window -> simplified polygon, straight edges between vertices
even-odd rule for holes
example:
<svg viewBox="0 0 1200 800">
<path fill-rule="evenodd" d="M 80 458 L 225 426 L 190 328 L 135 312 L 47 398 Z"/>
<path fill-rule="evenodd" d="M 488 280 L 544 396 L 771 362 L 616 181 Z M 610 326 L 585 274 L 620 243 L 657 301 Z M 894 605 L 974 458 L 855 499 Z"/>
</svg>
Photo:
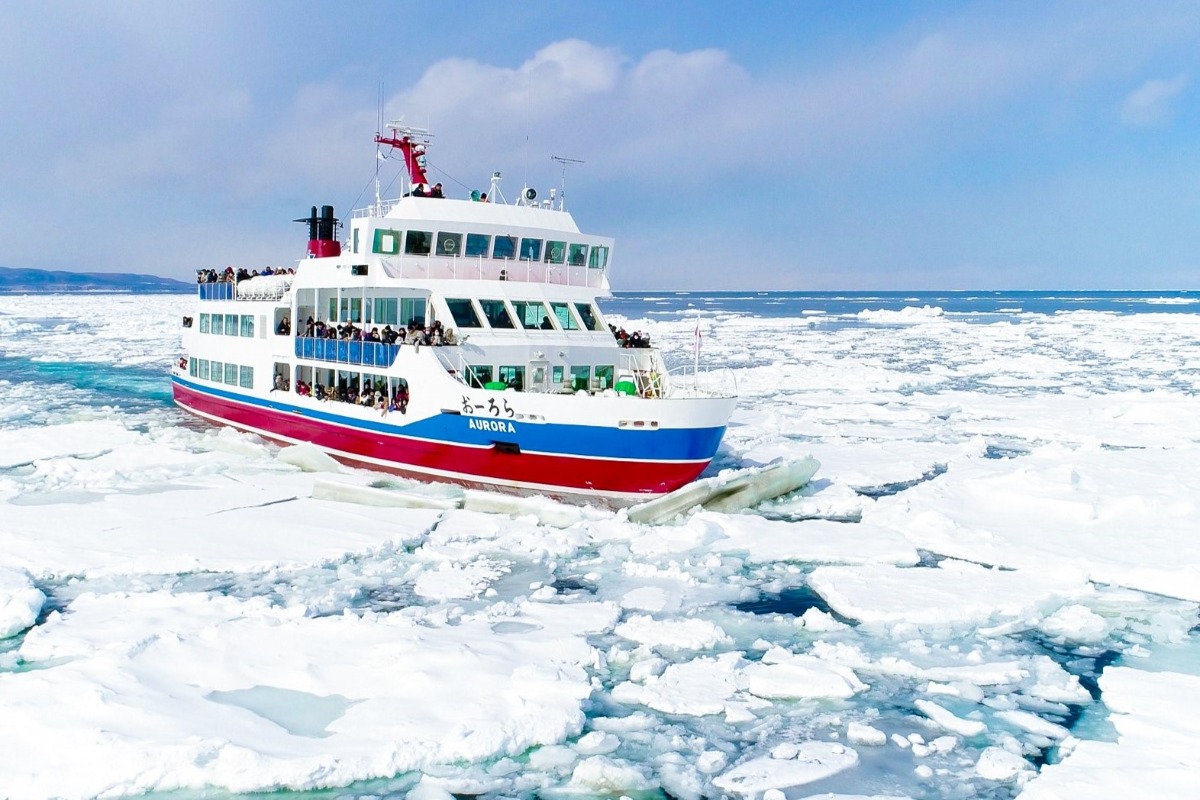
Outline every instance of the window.
<svg viewBox="0 0 1200 800">
<path fill-rule="evenodd" d="M 198 370 L 197 377 L 208 381 L 210 375 L 209 370 L 210 362 L 206 359 L 200 359 L 198 365 Z"/>
<path fill-rule="evenodd" d="M 514 259 L 516 250 L 516 237 L 506 236 L 496 236 L 495 238 L 492 257 L 496 259 Z"/>
<path fill-rule="evenodd" d="M 522 391 L 524 386 L 524 378 L 525 370 L 524 366 L 502 366 L 498 367 L 498 380 L 517 391 Z"/>
<path fill-rule="evenodd" d="M 569 252 L 569 262 L 571 266 L 585 266 L 588 247 L 584 244 L 571 244 Z"/>
<path fill-rule="evenodd" d="M 375 229 L 372 252 L 385 255 L 395 255 L 399 253 L 402 232 L 394 229 Z"/>
<path fill-rule="evenodd" d="M 423 326 L 425 325 L 426 313 L 426 300 L 423 298 L 402 298 L 400 301 L 400 324 L 407 324 L 411 322 L 415 322 Z"/>
<path fill-rule="evenodd" d="M 224 316 L 220 314 L 213 314 L 211 320 L 211 333 L 216 334 L 223 334 L 224 330 Z"/>
<path fill-rule="evenodd" d="M 447 298 L 446 302 L 452 317 L 459 328 L 481 328 L 482 324 L 469 299 L 451 299 Z"/>
<path fill-rule="evenodd" d="M 253 368 L 248 366 L 241 366 L 239 369 L 239 379 L 238 384 L 240 387 L 249 389 L 253 388 Z"/>
<path fill-rule="evenodd" d="M 590 366 L 571 366 L 571 376 L 572 388 L 576 391 L 587 391 L 590 375 Z"/>
<path fill-rule="evenodd" d="M 570 309 L 568 303 L 551 303 L 552 310 L 559 323 L 559 326 L 564 330 L 579 330 L 579 325 L 574 316 L 570 313 Z"/>
<path fill-rule="evenodd" d="M 529 261 L 539 261 L 542 247 L 542 240 L 530 238 L 522 238 L 520 248 L 520 260 Z"/>
<path fill-rule="evenodd" d="M 222 380 L 223 372 L 223 363 L 215 360 L 211 362 L 211 380 L 219 382 Z"/>
<path fill-rule="evenodd" d="M 603 269 L 607 265 L 609 247 L 598 245 L 592 247 L 588 264 L 589 268 L 594 268 Z"/>
<path fill-rule="evenodd" d="M 594 331 L 603 331 L 603 326 L 599 319 L 597 314 L 591 305 L 584 303 L 576 303 L 575 307 L 583 324 L 586 329 Z"/>
<path fill-rule="evenodd" d="M 352 253 L 359 253 L 359 247 L 360 231 L 358 228 L 354 228 L 352 232 Z"/>
<path fill-rule="evenodd" d="M 483 388 L 488 383 L 492 381 L 493 369 L 491 365 L 469 365 L 469 384 L 479 388 Z"/>
<path fill-rule="evenodd" d="M 487 257 L 491 239 L 489 235 L 476 234 L 472 233 L 467 235 L 465 255 L 471 257 Z"/>
<path fill-rule="evenodd" d="M 226 362 L 224 366 L 224 382 L 229 385 L 236 385 L 238 380 L 238 365 Z"/>
<path fill-rule="evenodd" d="M 199 328 L 200 333 L 210 333 L 210 315 L 205 313 L 200 315 Z"/>
<path fill-rule="evenodd" d="M 561 241 L 546 241 L 545 260 L 547 263 L 558 264 L 564 263 L 566 252 L 566 243 Z"/>
<path fill-rule="evenodd" d="M 343 322 L 351 321 L 357 323 L 362 323 L 362 298 L 356 297 L 341 297 L 341 312 L 338 321 Z"/>
<path fill-rule="evenodd" d="M 431 249 L 432 237 L 432 232 L 422 231 L 414 231 L 410 230 L 407 234 L 405 245 L 405 253 L 412 255 L 429 255 Z"/>
<path fill-rule="evenodd" d="M 196 377 L 198 373 L 198 359 L 192 358 L 188 360 L 188 365 L 189 375 L 192 377 Z"/>
<path fill-rule="evenodd" d="M 489 324 L 493 328 L 513 329 L 515 326 L 503 301 L 499 300 L 480 300 L 480 305 Z"/>
<path fill-rule="evenodd" d="M 240 335 L 244 337 L 254 337 L 254 317 L 251 315 L 242 315 L 240 318 Z"/>
<path fill-rule="evenodd" d="M 394 325 L 398 323 L 398 302 L 397 298 L 377 298 L 374 302 L 374 322 L 384 324 L 389 324 Z"/>
<path fill-rule="evenodd" d="M 234 314 L 226 314 L 224 323 L 225 331 L 225 335 L 230 336 L 238 336 L 238 315 Z"/>
<path fill-rule="evenodd" d="M 552 383 L 559 385 L 563 383 L 564 379 L 564 367 L 561 365 L 552 366 Z"/>
<path fill-rule="evenodd" d="M 552 328 L 553 324 L 549 322 L 549 315 L 543 303 L 532 301 L 513 301 L 513 307 L 522 326 L 527 329 Z"/>
<path fill-rule="evenodd" d="M 462 243 L 463 235 L 459 233 L 455 233 L 439 232 L 437 239 L 436 252 L 437 256 L 458 256 L 462 254 Z"/>
<path fill-rule="evenodd" d="M 610 365 L 597 365 L 595 368 L 595 375 L 599 390 L 613 388 L 614 384 L 613 377 L 614 371 L 614 367 Z"/>
</svg>

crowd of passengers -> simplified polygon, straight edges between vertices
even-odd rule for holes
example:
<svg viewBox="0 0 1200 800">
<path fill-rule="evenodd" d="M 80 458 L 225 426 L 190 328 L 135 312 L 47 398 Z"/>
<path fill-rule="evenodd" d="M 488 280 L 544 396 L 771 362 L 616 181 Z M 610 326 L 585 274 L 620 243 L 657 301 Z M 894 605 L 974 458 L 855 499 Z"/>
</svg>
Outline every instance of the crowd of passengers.
<svg viewBox="0 0 1200 800">
<path fill-rule="evenodd" d="M 235 271 L 232 266 L 228 266 L 223 272 L 211 269 L 202 269 L 197 271 L 197 277 L 198 283 L 215 283 L 228 282 L 235 283 L 261 276 L 284 275 L 294 275 L 295 269 L 265 267 L 262 271 L 240 268 Z"/>
<path fill-rule="evenodd" d="M 296 381 L 296 394 L 303 396 L 310 396 L 322 401 L 332 401 L 349 403 L 377 409 L 383 414 L 396 411 L 405 415 L 410 397 L 408 383 L 401 379 L 389 397 L 386 384 L 383 380 L 376 380 L 373 386 L 364 380 L 361 388 L 351 386 L 347 380 L 343 379 L 336 385 L 310 384 L 301 379 Z M 275 389 L 279 391 L 289 391 L 288 381 L 284 376 L 277 374 L 275 378 Z"/>
<path fill-rule="evenodd" d="M 376 342 L 386 344 L 411 344 L 417 346 L 426 345 L 430 346 L 455 345 L 458 341 L 453 329 L 444 328 L 440 321 L 435 321 L 431 326 L 423 326 L 416 320 L 411 321 L 407 327 L 399 326 L 395 329 L 389 324 L 380 329 L 376 326 L 368 330 L 351 322 L 338 324 L 314 320 L 310 315 L 300 336 L 308 338 L 317 338 L 353 341 Z"/>
<path fill-rule="evenodd" d="M 611 331 L 619 346 L 623 348 L 647 348 L 651 347 L 650 336 L 639 331 L 629 333 L 623 328 L 618 328 L 610 322 L 609 326 Z"/>
</svg>

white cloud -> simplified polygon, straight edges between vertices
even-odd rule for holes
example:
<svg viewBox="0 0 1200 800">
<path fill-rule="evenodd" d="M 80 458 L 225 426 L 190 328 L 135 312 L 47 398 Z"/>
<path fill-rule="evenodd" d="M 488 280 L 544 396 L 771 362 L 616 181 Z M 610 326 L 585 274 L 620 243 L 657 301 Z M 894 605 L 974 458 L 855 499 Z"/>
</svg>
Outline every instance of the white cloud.
<svg viewBox="0 0 1200 800">
<path fill-rule="evenodd" d="M 1190 77 L 1185 74 L 1180 74 L 1168 80 L 1156 79 L 1148 80 L 1125 97 L 1120 109 L 1120 120 L 1131 127 L 1150 127 L 1162 125 L 1168 122 L 1174 114 L 1174 104 L 1190 83 Z"/>
</svg>

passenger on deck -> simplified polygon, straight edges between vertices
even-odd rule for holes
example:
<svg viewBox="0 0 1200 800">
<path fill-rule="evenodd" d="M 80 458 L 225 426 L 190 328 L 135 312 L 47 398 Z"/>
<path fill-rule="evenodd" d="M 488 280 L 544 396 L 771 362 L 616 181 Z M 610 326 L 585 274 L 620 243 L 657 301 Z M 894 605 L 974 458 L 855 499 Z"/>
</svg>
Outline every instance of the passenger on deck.
<svg viewBox="0 0 1200 800">
<path fill-rule="evenodd" d="M 444 197 L 442 184 L 439 182 L 434 185 L 431 190 L 429 196 L 435 198 L 442 198 Z"/>
</svg>

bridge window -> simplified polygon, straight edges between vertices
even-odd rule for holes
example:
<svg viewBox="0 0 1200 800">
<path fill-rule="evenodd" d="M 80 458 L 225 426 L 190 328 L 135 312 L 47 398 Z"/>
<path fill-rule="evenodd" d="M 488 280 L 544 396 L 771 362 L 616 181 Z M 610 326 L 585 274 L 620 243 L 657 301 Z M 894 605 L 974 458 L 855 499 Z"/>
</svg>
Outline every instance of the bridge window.
<svg viewBox="0 0 1200 800">
<path fill-rule="evenodd" d="M 437 240 L 436 253 L 439 256 L 458 256 L 462 254 L 462 243 L 463 235 L 459 233 L 455 233 L 439 232 Z"/>
<path fill-rule="evenodd" d="M 592 247 L 588 264 L 589 268 L 594 268 L 601 269 L 605 268 L 607 264 L 609 248 L 606 246 L 597 245 Z"/>
<path fill-rule="evenodd" d="M 429 255 L 433 236 L 431 232 L 410 230 L 407 234 L 405 245 L 405 253 L 411 255 Z"/>
<path fill-rule="evenodd" d="M 527 329 L 537 329 L 542 328 L 549 329 L 553 328 L 549 315 L 543 303 L 531 301 L 513 301 L 513 307 L 522 326 Z"/>
<path fill-rule="evenodd" d="M 561 328 L 568 331 L 579 330 L 580 326 L 570 311 L 570 306 L 566 303 L 551 303 L 554 315 L 557 319 Z"/>
<path fill-rule="evenodd" d="M 491 240 L 491 236 L 487 235 L 470 233 L 472 234 L 467 234 L 465 255 L 469 257 L 487 257 Z"/>
<path fill-rule="evenodd" d="M 480 306 L 491 327 L 496 328 L 511 329 L 515 328 L 513 321 L 503 301 L 499 300 L 486 300 L 480 299 Z"/>
<path fill-rule="evenodd" d="M 591 305 L 584 303 L 576 303 L 575 307 L 585 328 L 594 331 L 603 331 L 603 326 L 596 312 Z"/>
<path fill-rule="evenodd" d="M 520 249 L 520 260 L 529 261 L 539 261 L 542 247 L 542 240 L 530 238 L 522 238 Z"/>
<path fill-rule="evenodd" d="M 399 253 L 400 249 L 401 237 L 402 231 L 393 229 L 381 229 L 375 229 L 372 251 L 374 253 L 386 255 L 395 255 Z"/>
<path fill-rule="evenodd" d="M 506 236 L 496 236 L 495 238 L 492 257 L 496 259 L 514 259 L 516 250 L 516 237 Z"/>
<path fill-rule="evenodd" d="M 555 264 L 564 264 L 566 253 L 566 243 L 561 241 L 546 241 L 545 262 Z"/>
<path fill-rule="evenodd" d="M 569 251 L 569 262 L 571 266 L 584 266 L 586 263 L 588 246 L 584 244 L 571 244 Z"/>
<path fill-rule="evenodd" d="M 446 302 L 456 326 L 460 328 L 481 328 L 482 324 L 470 300 L 468 299 L 451 299 L 447 298 Z"/>
</svg>

